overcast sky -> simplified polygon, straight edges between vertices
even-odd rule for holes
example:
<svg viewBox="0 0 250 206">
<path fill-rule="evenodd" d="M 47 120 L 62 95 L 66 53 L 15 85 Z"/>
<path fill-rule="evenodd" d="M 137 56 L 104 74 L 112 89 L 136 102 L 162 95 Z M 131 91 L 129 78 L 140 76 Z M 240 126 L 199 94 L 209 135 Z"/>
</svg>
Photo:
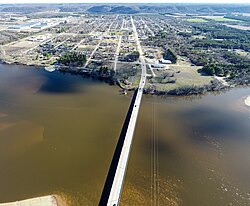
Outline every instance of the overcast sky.
<svg viewBox="0 0 250 206">
<path fill-rule="evenodd" d="M 195 0 L 0 0 L 0 3 L 44 3 L 250 3 L 250 0 L 197 0 L 199 1 Z"/>
</svg>

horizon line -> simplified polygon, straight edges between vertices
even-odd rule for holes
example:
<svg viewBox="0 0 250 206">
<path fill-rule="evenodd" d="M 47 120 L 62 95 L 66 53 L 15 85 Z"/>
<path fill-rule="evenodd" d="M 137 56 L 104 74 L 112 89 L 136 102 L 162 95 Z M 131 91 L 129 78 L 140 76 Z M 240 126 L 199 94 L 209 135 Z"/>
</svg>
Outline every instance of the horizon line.
<svg viewBox="0 0 250 206">
<path fill-rule="evenodd" d="M 233 5 L 237 4 L 240 5 L 245 4 L 250 5 L 250 3 L 246 2 L 240 2 L 242 3 L 234 2 L 222 2 L 218 3 L 210 2 L 198 2 L 200 3 L 194 2 L 178 2 L 174 3 L 166 2 L 155 2 L 151 3 L 147 2 L 139 2 L 141 3 L 133 2 L 99 2 L 50 2 L 52 3 L 46 2 L 24 2 L 22 3 L 18 2 L 14 3 L 10 3 L 4 2 L 5 3 L 0 3 L 0 5 L 6 4 L 4 5 L 21 4 L 199 4 L 197 5 L 202 4 L 235 4 Z"/>
</svg>

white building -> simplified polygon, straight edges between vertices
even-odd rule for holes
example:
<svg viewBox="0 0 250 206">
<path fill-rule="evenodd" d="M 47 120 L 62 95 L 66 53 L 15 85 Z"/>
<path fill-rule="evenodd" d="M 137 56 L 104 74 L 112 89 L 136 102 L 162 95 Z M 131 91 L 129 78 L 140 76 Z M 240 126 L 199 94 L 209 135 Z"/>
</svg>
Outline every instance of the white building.
<svg viewBox="0 0 250 206">
<path fill-rule="evenodd" d="M 151 67 L 156 68 L 164 68 L 166 66 L 159 64 L 151 64 Z"/>
<path fill-rule="evenodd" d="M 160 62 L 158 63 L 165 64 L 172 64 L 171 60 L 168 60 L 162 59 L 158 61 Z"/>
</svg>

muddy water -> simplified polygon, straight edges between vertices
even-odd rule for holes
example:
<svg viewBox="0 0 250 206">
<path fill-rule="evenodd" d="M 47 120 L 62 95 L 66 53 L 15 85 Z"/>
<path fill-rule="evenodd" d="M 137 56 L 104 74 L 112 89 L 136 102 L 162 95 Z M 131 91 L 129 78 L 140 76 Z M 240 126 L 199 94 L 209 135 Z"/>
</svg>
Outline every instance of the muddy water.
<svg viewBox="0 0 250 206">
<path fill-rule="evenodd" d="M 97 205 L 116 143 L 130 102 L 130 98 L 119 94 L 119 89 L 97 81 L 67 74 L 51 73 L 41 70 L 12 66 L 0 65 L 0 202 L 13 201 L 42 195 L 59 194 L 67 200 L 72 206 Z M 148 96 L 144 96 L 136 130 L 130 159 L 121 200 L 121 205 L 145 205 L 220 206 L 228 205 L 239 206 L 250 205 L 250 109 L 243 105 L 244 97 L 250 95 L 250 89 L 241 88 L 224 93 L 191 98 L 164 98 Z"/>
<path fill-rule="evenodd" d="M 232 90 L 223 94 L 212 94 L 205 96 L 190 98 L 174 98 L 144 97 L 136 131 L 122 197 L 122 205 L 172 205 L 195 206 L 222 206 L 230 205 L 237 206 L 250 205 L 250 109 L 243 104 L 244 98 L 250 94 L 250 89 L 241 88 Z"/>
<path fill-rule="evenodd" d="M 0 202 L 12 201 L 44 195 L 53 194 L 62 195 L 72 205 L 97 205 L 99 200 L 108 169 L 130 100 L 130 98 L 119 94 L 119 89 L 100 82 L 68 74 L 52 73 L 36 69 L 26 69 L 19 66 L 1 66 L 0 71 Z"/>
</svg>

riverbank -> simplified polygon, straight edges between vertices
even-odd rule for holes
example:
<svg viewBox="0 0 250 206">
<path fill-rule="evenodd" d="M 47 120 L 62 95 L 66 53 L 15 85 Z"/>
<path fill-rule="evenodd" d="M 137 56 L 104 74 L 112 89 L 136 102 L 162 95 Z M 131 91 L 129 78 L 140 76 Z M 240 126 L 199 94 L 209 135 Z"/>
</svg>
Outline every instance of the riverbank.
<svg viewBox="0 0 250 206">
<path fill-rule="evenodd" d="M 162 91 L 160 90 L 158 90 L 153 87 L 147 87 L 144 91 L 146 94 L 161 95 L 183 96 L 198 95 L 205 94 L 209 92 L 215 92 L 224 91 L 231 87 L 227 86 L 226 86 L 217 80 L 212 81 L 210 82 L 212 83 L 201 86 L 183 86 L 175 89 Z"/>
<path fill-rule="evenodd" d="M 157 89 L 157 88 L 153 86 L 155 85 L 149 84 L 145 87 L 144 92 L 145 94 L 158 95 L 158 96 L 165 95 L 179 96 L 194 95 L 206 94 L 208 92 L 214 92 L 223 91 L 231 87 L 230 86 L 229 84 L 223 84 L 220 80 L 216 79 L 213 79 L 210 84 L 206 84 L 199 86 L 190 85 L 177 87 L 176 89 L 162 90 Z M 121 82 L 114 72 L 110 72 L 106 74 L 100 73 L 101 72 L 97 69 L 93 69 L 78 67 L 61 66 L 57 65 L 55 65 L 48 67 L 51 69 L 44 69 L 49 72 L 58 71 L 64 73 L 68 73 L 77 75 L 81 75 L 92 78 L 101 80 L 113 85 L 117 85 L 124 91 L 133 91 L 137 88 L 135 86 L 131 87 L 129 87 Z M 42 68 L 46 68 L 47 67 L 36 65 L 26 65 L 18 63 L 14 63 L 2 62 L 3 64 L 12 65 L 18 65 L 37 68 L 41 69 Z"/>
<path fill-rule="evenodd" d="M 181 96 L 194 95 L 206 94 L 208 92 L 214 92 L 223 91 L 231 87 L 230 86 L 229 84 L 224 84 L 220 81 L 216 79 L 209 84 L 205 84 L 202 86 L 192 86 L 194 85 L 180 87 L 175 89 L 165 90 L 167 91 L 158 90 L 154 87 L 148 87 L 144 88 L 144 93 L 146 94 L 157 95 L 157 96 L 166 95 Z M 100 73 L 96 70 L 77 68 L 57 67 L 56 71 L 57 70 L 61 72 L 66 72 L 78 75 L 84 75 L 89 76 L 96 79 L 104 80 L 105 82 L 118 85 L 123 91 L 133 91 L 138 87 L 132 86 L 133 87 L 124 84 L 116 77 L 115 73 L 106 75 L 100 75 Z"/>
<path fill-rule="evenodd" d="M 11 202 L 7 203 L 0 203 L 0 206 L 28 206 L 32 205 L 41 206 L 67 206 L 65 202 L 62 199 L 62 198 L 56 195 L 48 195 L 50 196 L 45 196 L 33 198 L 20 201 Z"/>
</svg>

